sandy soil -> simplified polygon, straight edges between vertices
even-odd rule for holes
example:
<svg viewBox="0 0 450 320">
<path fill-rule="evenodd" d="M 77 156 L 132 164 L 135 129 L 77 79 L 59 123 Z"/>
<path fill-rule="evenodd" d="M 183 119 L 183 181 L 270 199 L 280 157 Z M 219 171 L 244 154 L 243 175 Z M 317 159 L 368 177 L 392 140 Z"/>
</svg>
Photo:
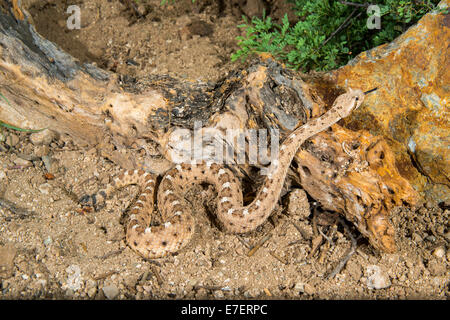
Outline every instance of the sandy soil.
<svg viewBox="0 0 450 320">
<path fill-rule="evenodd" d="M 213 214 L 204 209 L 204 198 L 212 195 L 212 190 L 198 187 L 187 195 L 195 208 L 197 224 L 196 234 L 191 244 L 176 255 L 152 261 L 143 260 L 127 246 L 124 240 L 124 212 L 137 193 L 136 187 L 131 186 L 117 192 L 102 210 L 95 212 L 83 211 L 71 191 L 76 186 L 82 185 L 86 192 L 92 192 L 106 185 L 121 168 L 97 155 L 96 149 L 86 150 L 76 145 L 67 136 L 38 135 L 2 130 L 0 149 L 0 298 L 124 299 L 237 298 L 343 299 L 362 298 L 402 299 L 409 298 L 445 299 L 449 297 L 450 252 L 449 209 L 427 201 L 417 209 L 399 208 L 392 213 L 392 220 L 397 229 L 399 251 L 393 255 L 376 252 L 352 226 L 320 214 L 310 214 L 314 209 L 304 202 L 306 195 L 301 189 L 291 189 L 267 223 L 250 235 L 238 236 L 224 233 L 217 226 Z M 25 1 L 39 32 L 81 60 L 93 62 L 100 67 L 132 77 L 166 73 L 176 77 L 215 81 L 237 65 L 230 62 L 229 55 L 236 49 L 235 38 L 241 31 L 236 27 L 241 21 L 239 8 L 228 5 L 221 9 L 214 1 L 197 1 L 183 0 L 161 8 L 159 0 L 142 2 L 139 11 L 145 14 L 139 19 L 119 1 L 93 0 L 69 1 L 82 8 L 82 29 L 74 31 L 65 29 L 67 1 L 30 1 Z M 357 248 L 345 265 L 333 278 L 329 276 L 348 254 L 354 240 Z"/>
</svg>

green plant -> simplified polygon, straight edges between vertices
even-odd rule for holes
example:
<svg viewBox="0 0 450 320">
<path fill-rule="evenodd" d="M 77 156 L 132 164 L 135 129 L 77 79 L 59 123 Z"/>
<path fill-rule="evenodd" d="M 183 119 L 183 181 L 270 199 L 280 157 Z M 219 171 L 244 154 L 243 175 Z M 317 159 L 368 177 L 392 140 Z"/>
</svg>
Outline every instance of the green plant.
<svg viewBox="0 0 450 320">
<path fill-rule="evenodd" d="M 286 14 L 279 25 L 274 23 L 271 18 L 263 15 L 262 19 L 255 17 L 238 26 L 245 29 L 246 34 L 237 38 L 240 49 L 231 56 L 232 60 L 244 59 L 250 54 L 262 52 L 268 52 L 278 59 L 286 63 L 288 67 L 305 70 L 330 70 L 345 64 L 359 53 L 381 44 L 391 41 L 420 19 L 424 14 L 436 8 L 439 0 L 427 0 L 423 1 L 413 0 L 400 1 L 396 0 L 377 0 L 381 18 L 381 29 L 367 29 L 367 6 L 365 0 L 342 1 L 328 0 L 318 0 L 314 1 L 302 0 L 293 0 L 294 10 L 301 20 L 291 27 Z"/>
</svg>

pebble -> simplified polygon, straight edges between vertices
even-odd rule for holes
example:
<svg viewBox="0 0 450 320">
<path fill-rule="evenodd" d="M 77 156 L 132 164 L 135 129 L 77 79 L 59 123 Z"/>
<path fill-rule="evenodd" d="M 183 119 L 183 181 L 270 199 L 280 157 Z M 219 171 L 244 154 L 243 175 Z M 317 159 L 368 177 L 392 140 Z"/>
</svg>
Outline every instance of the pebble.
<svg viewBox="0 0 450 320">
<path fill-rule="evenodd" d="M 32 164 L 32 162 L 21 158 L 15 158 L 17 159 L 13 159 L 15 160 L 13 161 L 15 165 L 20 166 L 25 166 L 23 167 L 31 166 Z"/>
<path fill-rule="evenodd" d="M 214 291 L 214 297 L 217 299 L 222 299 L 224 298 L 224 294 L 222 290 L 218 290 Z"/>
<path fill-rule="evenodd" d="M 367 279 L 366 284 L 369 289 L 381 289 L 388 288 L 391 284 L 390 280 L 387 274 L 382 271 L 381 268 L 375 265 L 370 265 L 366 268 L 366 272 L 368 275 Z"/>
<path fill-rule="evenodd" d="M 44 130 L 36 133 L 32 133 L 29 138 L 30 138 L 30 141 L 35 145 L 49 145 L 56 136 L 54 132 L 48 129 L 46 129 Z"/>
<path fill-rule="evenodd" d="M 75 291 L 80 289 L 82 283 L 81 274 L 81 268 L 77 265 L 71 265 L 65 269 L 68 275 L 67 282 L 67 288 L 71 290 Z"/>
<path fill-rule="evenodd" d="M 433 258 L 428 262 L 428 266 L 427 267 L 430 273 L 434 276 L 443 276 L 447 271 L 446 265 L 440 260 Z"/>
<path fill-rule="evenodd" d="M 310 207 L 306 193 L 303 189 L 296 189 L 290 193 L 289 196 L 289 200 L 288 211 L 291 215 L 296 216 L 301 220 L 303 220 L 307 219 L 310 214 Z"/>
<path fill-rule="evenodd" d="M 304 283 L 300 282 L 298 283 L 296 283 L 294 287 L 294 290 L 297 292 L 304 293 L 305 285 Z"/>
<path fill-rule="evenodd" d="M 307 283 L 308 284 L 305 284 L 304 288 L 304 292 L 309 295 L 313 295 L 315 293 L 315 289 L 314 286 Z"/>
<path fill-rule="evenodd" d="M 15 260 L 17 250 L 16 249 L 12 244 L 7 244 L 4 246 L 0 246 L 0 278 L 2 278 L 6 279 L 12 276 L 13 275 L 14 267 L 14 258 Z"/>
<path fill-rule="evenodd" d="M 257 288 L 252 288 L 252 289 L 245 291 L 243 295 L 245 296 L 243 297 L 250 298 L 255 298 L 261 295 L 261 290 L 260 290 Z"/>
<path fill-rule="evenodd" d="M 6 137 L 6 144 L 11 147 L 12 147 L 16 146 L 19 142 L 19 138 L 15 134 L 11 134 Z"/>
<path fill-rule="evenodd" d="M 445 254 L 445 249 L 443 247 L 439 247 L 437 248 L 433 251 L 433 255 L 439 258 L 443 258 Z"/>
<path fill-rule="evenodd" d="M 38 188 L 41 193 L 47 195 L 49 194 L 52 188 L 52 186 L 48 183 L 43 183 L 45 184 L 41 184 Z"/>
<path fill-rule="evenodd" d="M 33 152 L 37 157 L 42 157 L 48 155 L 50 151 L 50 150 L 49 146 L 45 145 L 36 145 Z"/>
<path fill-rule="evenodd" d="M 429 201 L 425 203 L 425 207 L 428 209 L 432 209 L 436 207 L 436 203 L 432 202 L 433 201 Z"/>
<path fill-rule="evenodd" d="M 89 298 L 94 298 L 97 292 L 97 287 L 92 287 L 87 290 L 87 294 Z"/>
<path fill-rule="evenodd" d="M 108 300 L 112 300 L 116 298 L 117 297 L 119 293 L 119 289 L 114 285 L 103 286 L 102 290 L 105 296 Z"/>
<path fill-rule="evenodd" d="M 419 243 L 423 240 L 421 236 L 417 233 L 415 232 L 414 234 L 413 232 L 412 239 L 415 243 Z"/>
</svg>

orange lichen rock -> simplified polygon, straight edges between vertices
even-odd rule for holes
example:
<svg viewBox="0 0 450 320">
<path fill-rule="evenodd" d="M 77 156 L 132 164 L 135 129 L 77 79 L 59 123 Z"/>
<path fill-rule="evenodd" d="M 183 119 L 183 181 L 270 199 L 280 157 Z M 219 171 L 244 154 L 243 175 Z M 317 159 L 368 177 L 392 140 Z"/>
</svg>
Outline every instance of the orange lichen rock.
<svg viewBox="0 0 450 320">
<path fill-rule="evenodd" d="M 330 73 L 339 87 L 362 87 L 366 88 L 379 87 L 375 99 L 371 99 L 365 103 L 364 107 L 354 113 L 344 121 L 346 127 L 354 129 L 365 129 L 376 135 L 383 135 L 393 150 L 401 174 L 407 178 L 421 194 L 438 202 L 450 202 L 450 155 L 449 151 L 450 139 L 450 110 L 449 105 L 450 61 L 448 51 L 450 35 L 450 15 L 430 13 L 392 42 L 362 53 L 343 67 Z M 444 0 L 441 5 L 449 7 L 450 0 Z"/>
</svg>

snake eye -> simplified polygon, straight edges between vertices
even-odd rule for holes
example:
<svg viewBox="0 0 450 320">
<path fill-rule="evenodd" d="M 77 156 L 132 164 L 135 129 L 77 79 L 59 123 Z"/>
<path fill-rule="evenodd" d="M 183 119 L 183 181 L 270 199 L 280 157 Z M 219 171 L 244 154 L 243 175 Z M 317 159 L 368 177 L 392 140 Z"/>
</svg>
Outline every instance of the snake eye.
<svg viewBox="0 0 450 320">
<path fill-rule="evenodd" d="M 358 101 L 359 99 L 359 97 L 355 97 L 357 98 L 354 100 Z"/>
</svg>

